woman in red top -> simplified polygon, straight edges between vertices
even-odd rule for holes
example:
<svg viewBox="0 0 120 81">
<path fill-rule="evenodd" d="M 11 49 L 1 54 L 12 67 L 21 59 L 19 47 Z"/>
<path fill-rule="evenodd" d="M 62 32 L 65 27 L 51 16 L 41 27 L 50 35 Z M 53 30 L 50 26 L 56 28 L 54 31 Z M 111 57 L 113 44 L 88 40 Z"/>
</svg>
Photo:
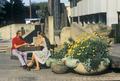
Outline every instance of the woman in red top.
<svg viewBox="0 0 120 81">
<path fill-rule="evenodd" d="M 16 49 L 22 46 L 27 45 L 26 41 L 22 39 L 21 35 L 22 37 L 22 35 L 21 31 L 17 31 L 16 34 L 16 35 L 12 40 L 12 54 L 18 57 L 19 60 L 24 69 L 27 69 L 27 64 L 26 66 L 27 60 L 27 54 L 28 53 L 19 51 Z"/>
</svg>

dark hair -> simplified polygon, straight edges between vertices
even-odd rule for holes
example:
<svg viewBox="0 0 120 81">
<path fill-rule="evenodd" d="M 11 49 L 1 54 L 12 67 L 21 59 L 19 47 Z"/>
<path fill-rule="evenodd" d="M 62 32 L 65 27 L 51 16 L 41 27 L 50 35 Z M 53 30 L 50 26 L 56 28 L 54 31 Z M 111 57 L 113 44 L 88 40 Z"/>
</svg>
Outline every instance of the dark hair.
<svg viewBox="0 0 120 81">
<path fill-rule="evenodd" d="M 19 32 L 20 32 L 22 31 L 18 30 L 16 33 L 18 36 Z"/>
</svg>

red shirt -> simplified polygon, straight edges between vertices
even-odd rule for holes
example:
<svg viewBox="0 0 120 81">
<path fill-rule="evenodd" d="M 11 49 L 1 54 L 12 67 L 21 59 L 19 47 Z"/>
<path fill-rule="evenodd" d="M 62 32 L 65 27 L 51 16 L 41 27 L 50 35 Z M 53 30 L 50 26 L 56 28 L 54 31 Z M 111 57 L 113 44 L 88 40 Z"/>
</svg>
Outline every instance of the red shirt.
<svg viewBox="0 0 120 81">
<path fill-rule="evenodd" d="M 19 45 L 26 43 L 26 41 L 25 41 L 21 38 L 17 36 L 13 38 L 12 41 L 12 49 L 16 49 L 14 46 L 14 44 Z"/>
</svg>

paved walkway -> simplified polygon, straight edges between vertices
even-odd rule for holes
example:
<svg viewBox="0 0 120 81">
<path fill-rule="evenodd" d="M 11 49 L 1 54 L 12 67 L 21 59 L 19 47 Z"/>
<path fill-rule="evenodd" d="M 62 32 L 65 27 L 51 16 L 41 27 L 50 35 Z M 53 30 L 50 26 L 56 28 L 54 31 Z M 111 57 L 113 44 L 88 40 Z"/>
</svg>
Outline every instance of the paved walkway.
<svg viewBox="0 0 120 81">
<path fill-rule="evenodd" d="M 120 57 L 120 44 L 115 44 L 113 45 L 112 46 L 111 48 L 110 46 L 110 55 Z"/>
<path fill-rule="evenodd" d="M 76 74 L 71 72 L 66 74 L 56 74 L 51 71 L 51 69 L 46 69 L 44 68 L 39 71 L 32 71 L 34 70 L 29 71 L 23 70 L 20 66 L 19 68 L 19 64 L 18 60 L 11 60 L 9 55 L 5 54 L 0 54 L 0 81 L 120 81 L 120 73 L 117 73 L 111 72 L 100 75 L 92 76 L 88 76 Z"/>
<path fill-rule="evenodd" d="M 89 76 L 82 75 L 73 73 L 72 72 L 65 74 L 56 74 L 51 71 L 51 69 L 48 69 L 44 68 L 39 71 L 36 71 L 38 72 L 32 70 L 30 71 L 23 70 L 20 66 L 19 68 L 19 64 L 18 60 L 11 60 L 10 58 L 10 54 L 0 53 L 0 81 L 120 81 L 120 71 L 119 73 L 111 72 L 106 73 L 101 75 Z M 119 54 L 120 45 L 114 45 L 113 47 L 112 45 L 111 53 L 112 55 L 116 55 L 119 56 L 120 52 Z"/>
</svg>

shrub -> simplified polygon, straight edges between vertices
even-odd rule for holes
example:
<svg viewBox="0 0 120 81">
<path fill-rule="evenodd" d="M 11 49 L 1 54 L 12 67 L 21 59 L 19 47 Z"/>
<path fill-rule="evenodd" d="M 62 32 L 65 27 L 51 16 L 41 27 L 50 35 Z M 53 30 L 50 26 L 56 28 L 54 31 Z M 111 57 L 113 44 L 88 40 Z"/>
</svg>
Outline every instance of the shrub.
<svg viewBox="0 0 120 81">
<path fill-rule="evenodd" d="M 69 44 L 68 48 L 69 46 L 68 53 L 64 56 L 68 57 L 66 56 L 71 56 L 73 58 L 81 60 L 79 61 L 86 65 L 88 70 L 90 69 L 92 70 L 96 70 L 99 66 L 101 62 L 101 61 L 105 61 L 104 59 L 109 57 L 108 46 L 107 40 L 105 39 L 101 36 L 95 33 L 91 34 L 87 33 L 84 33 L 79 36 L 79 37 L 74 43 L 70 44 Z"/>
<path fill-rule="evenodd" d="M 68 46 L 69 44 L 66 42 L 65 42 L 61 49 L 59 51 L 55 51 L 55 53 L 52 53 L 51 58 L 60 59 L 64 58 L 65 54 L 67 54 Z"/>
</svg>

